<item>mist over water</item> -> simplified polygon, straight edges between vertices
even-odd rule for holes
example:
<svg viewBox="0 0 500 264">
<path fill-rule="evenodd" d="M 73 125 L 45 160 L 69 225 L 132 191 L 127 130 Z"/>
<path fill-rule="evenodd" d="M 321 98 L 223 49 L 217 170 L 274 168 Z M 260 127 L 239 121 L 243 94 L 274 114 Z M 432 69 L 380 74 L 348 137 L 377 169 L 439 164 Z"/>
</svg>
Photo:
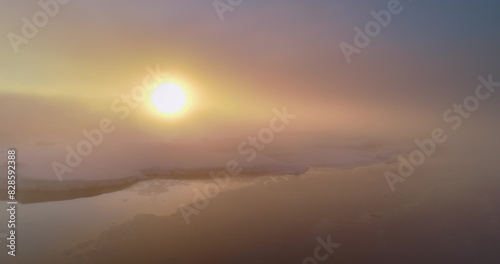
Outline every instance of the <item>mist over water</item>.
<svg viewBox="0 0 500 264">
<path fill-rule="evenodd" d="M 0 10 L 4 39 L 0 44 L 0 212 L 0 263 L 39 263 L 324 263 L 500 263 L 497 251 L 500 240 L 499 182 L 500 78 L 498 1 L 407 1 L 403 0 L 349 1 L 254 0 L 250 1 L 144 0 L 74 1 L 46 0 L 38 2 L 5 2 Z M 184 96 L 182 106 L 168 114 L 160 111 L 172 98 L 155 97 L 161 85 L 176 85 Z M 7 254 L 6 243 L 16 242 L 16 257 Z M 17 203 L 8 204 L 13 188 Z M 14 216 L 17 228 L 9 227 Z M 17 239 L 10 239 L 12 229 Z"/>
</svg>

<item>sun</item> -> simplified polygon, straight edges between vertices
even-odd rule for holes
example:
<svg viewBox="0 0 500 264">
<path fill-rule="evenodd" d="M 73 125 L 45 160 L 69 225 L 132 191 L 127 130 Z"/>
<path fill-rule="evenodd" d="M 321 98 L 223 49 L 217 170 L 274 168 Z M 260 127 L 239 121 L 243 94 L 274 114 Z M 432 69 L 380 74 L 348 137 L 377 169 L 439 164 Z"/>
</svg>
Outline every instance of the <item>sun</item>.
<svg viewBox="0 0 500 264">
<path fill-rule="evenodd" d="M 187 102 L 187 97 L 185 91 L 178 85 L 174 83 L 163 83 L 158 86 L 151 94 L 151 102 L 154 107 L 160 112 L 166 114 L 175 114 L 180 112 L 186 106 Z"/>
</svg>

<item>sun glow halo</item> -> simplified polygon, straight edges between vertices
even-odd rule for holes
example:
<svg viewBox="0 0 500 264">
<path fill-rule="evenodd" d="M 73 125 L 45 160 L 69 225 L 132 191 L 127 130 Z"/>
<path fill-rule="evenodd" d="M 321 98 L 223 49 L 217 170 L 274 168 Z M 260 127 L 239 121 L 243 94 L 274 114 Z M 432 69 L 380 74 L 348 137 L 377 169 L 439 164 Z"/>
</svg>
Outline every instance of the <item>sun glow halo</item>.
<svg viewBox="0 0 500 264">
<path fill-rule="evenodd" d="M 151 95 L 151 102 L 155 109 L 164 114 L 174 114 L 178 113 L 186 106 L 187 102 L 187 98 L 186 94 L 182 88 L 178 85 L 173 83 L 163 83 L 154 90 Z"/>
</svg>

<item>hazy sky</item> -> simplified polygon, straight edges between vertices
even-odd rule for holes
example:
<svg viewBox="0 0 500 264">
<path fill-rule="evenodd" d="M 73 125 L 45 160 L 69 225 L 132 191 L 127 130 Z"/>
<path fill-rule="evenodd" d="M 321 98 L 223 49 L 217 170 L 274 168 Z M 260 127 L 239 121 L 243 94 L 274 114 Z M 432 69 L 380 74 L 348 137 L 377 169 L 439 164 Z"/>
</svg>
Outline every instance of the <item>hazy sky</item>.
<svg viewBox="0 0 500 264">
<path fill-rule="evenodd" d="M 110 113 L 109 104 L 141 83 L 148 66 L 158 66 L 165 72 L 188 83 L 195 99 L 196 111 L 186 120 L 196 120 L 185 126 L 186 130 L 205 130 L 217 124 L 221 126 L 263 121 L 270 117 L 272 108 L 286 106 L 300 116 L 303 130 L 318 131 L 353 130 L 371 130 L 380 134 L 389 131 L 424 131 L 440 120 L 443 111 L 473 93 L 479 75 L 497 74 L 500 64 L 498 49 L 500 45 L 499 1 L 432 0 L 400 1 L 404 11 L 393 16 L 389 25 L 359 54 L 352 55 L 352 64 L 347 63 L 339 47 L 342 41 L 353 44 L 355 26 L 362 27 L 373 18 L 369 11 L 387 9 L 388 0 L 366 1 L 349 1 L 245 0 L 231 12 L 224 13 L 224 21 L 220 21 L 211 1 L 177 0 L 118 1 L 74 0 L 66 5 L 26 44 L 21 44 L 19 53 L 15 54 L 7 36 L 9 32 L 20 34 L 24 16 L 29 18 L 42 8 L 35 2 L 6 1 L 0 11 L 2 40 L 0 44 L 0 112 L 3 134 L 34 133 L 48 133 L 72 133 L 96 123 Z M 127 126 L 140 127 L 149 122 L 151 126 L 159 126 L 151 116 L 137 115 L 128 120 Z M 482 118 L 492 118 L 499 110 L 497 98 L 484 107 Z"/>
</svg>

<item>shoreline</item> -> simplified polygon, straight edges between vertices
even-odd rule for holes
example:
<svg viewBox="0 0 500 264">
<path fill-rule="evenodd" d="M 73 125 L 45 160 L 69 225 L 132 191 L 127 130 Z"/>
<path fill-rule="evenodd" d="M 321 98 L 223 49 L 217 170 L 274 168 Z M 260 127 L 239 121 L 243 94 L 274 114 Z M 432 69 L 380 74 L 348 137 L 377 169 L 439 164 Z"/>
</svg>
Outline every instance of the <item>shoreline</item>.
<svg viewBox="0 0 500 264">
<path fill-rule="evenodd" d="M 18 183 L 22 188 L 22 185 L 31 185 L 30 188 L 18 189 L 16 196 L 18 202 L 22 204 L 27 204 L 69 200 L 93 197 L 104 194 L 116 192 L 124 190 L 137 184 L 144 181 L 159 179 L 168 180 L 212 180 L 208 173 L 204 175 L 200 173 L 186 174 L 165 174 L 154 172 L 150 170 L 144 170 L 142 175 L 138 177 L 129 177 L 121 179 L 96 181 L 84 181 L 80 180 L 60 182 L 56 181 L 32 180 L 25 180 Z M 267 175 L 275 176 L 276 175 L 301 175 L 307 172 L 309 168 L 292 173 L 280 172 L 249 172 L 236 176 L 231 176 L 231 178 L 249 179 L 255 177 L 255 178 Z M 7 189 L 0 189 L 0 202 L 7 201 Z"/>
</svg>

